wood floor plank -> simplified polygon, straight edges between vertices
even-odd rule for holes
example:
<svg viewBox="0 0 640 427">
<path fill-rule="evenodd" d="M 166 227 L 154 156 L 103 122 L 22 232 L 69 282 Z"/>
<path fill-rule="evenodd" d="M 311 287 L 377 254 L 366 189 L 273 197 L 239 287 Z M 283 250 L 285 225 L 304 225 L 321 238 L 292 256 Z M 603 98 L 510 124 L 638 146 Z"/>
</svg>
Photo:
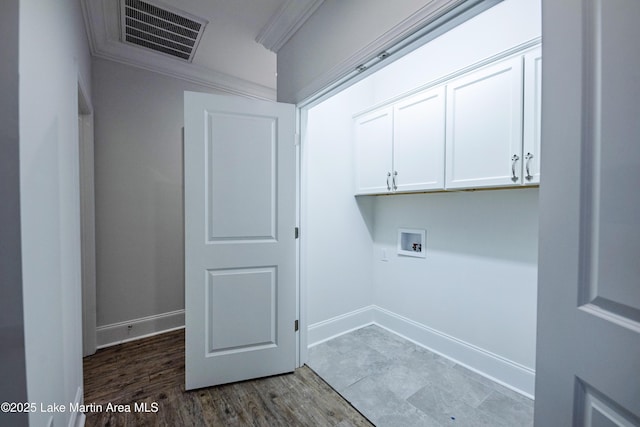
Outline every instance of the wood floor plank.
<svg viewBox="0 0 640 427">
<path fill-rule="evenodd" d="M 184 330 L 179 330 L 99 350 L 95 355 L 84 358 L 85 404 L 95 403 L 103 405 L 103 410 L 87 413 L 86 426 L 124 427 L 129 426 L 243 426 L 320 426 L 343 427 L 371 427 L 371 423 L 352 407 L 308 367 L 299 368 L 293 373 L 190 391 L 184 390 Z M 126 405 L 132 412 L 109 412 L 105 410 L 108 403 Z M 151 411 L 157 407 L 157 412 L 141 412 L 145 408 Z"/>
</svg>

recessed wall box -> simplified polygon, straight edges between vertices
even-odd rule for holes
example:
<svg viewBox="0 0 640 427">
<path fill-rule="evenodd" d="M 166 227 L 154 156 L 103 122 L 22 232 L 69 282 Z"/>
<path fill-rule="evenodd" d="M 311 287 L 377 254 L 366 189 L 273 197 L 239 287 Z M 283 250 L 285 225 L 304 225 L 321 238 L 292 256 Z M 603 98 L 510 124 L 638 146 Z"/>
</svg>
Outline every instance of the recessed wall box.
<svg viewBox="0 0 640 427">
<path fill-rule="evenodd" d="M 422 229 L 410 229 L 400 228 L 398 231 L 398 242 L 397 251 L 398 255 L 426 258 L 426 231 Z"/>
</svg>

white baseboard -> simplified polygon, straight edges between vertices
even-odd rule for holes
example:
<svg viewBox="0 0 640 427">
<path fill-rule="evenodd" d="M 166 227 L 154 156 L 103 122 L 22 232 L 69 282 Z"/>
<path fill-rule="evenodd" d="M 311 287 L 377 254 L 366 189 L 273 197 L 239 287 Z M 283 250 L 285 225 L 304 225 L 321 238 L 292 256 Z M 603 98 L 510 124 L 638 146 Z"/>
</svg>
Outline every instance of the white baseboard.
<svg viewBox="0 0 640 427">
<path fill-rule="evenodd" d="M 84 413 L 80 412 L 72 412 L 70 416 L 68 427 L 83 427 L 85 424 L 86 417 Z M 77 406 L 83 403 L 83 387 L 79 386 L 72 406 Z"/>
<path fill-rule="evenodd" d="M 97 349 L 102 348 L 138 339 L 147 337 L 174 330 L 183 328 L 185 324 L 185 314 L 184 310 L 178 310 L 160 314 L 102 326 L 96 328 L 97 342 Z"/>
<path fill-rule="evenodd" d="M 375 324 L 474 371 L 504 386 L 530 398 L 534 397 L 535 370 L 529 368 L 493 353 L 377 306 L 373 305 L 352 312 L 310 325 L 308 329 L 308 336 L 309 348 L 335 337 L 371 324 Z"/>
<path fill-rule="evenodd" d="M 374 306 L 368 306 L 326 320 L 309 325 L 307 335 L 307 340 L 309 348 L 328 340 L 357 329 L 364 327 L 373 323 L 374 310 Z"/>
<path fill-rule="evenodd" d="M 535 375 L 535 370 L 527 367 L 491 352 L 389 311 L 380 307 L 374 306 L 374 323 L 390 331 L 472 370 L 504 386 L 533 399 L 534 395 Z"/>
</svg>

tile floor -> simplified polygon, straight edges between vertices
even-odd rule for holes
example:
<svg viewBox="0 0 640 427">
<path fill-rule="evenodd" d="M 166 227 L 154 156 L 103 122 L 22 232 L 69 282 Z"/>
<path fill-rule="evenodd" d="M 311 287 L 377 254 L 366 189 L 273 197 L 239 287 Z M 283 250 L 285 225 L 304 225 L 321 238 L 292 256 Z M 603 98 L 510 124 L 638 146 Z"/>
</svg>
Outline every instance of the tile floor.
<svg viewBox="0 0 640 427">
<path fill-rule="evenodd" d="M 443 427 L 443 426 L 533 427 L 533 401 L 406 340 L 382 328 L 371 325 L 310 348 L 308 365 L 355 407 L 378 427 L 425 426 Z"/>
</svg>

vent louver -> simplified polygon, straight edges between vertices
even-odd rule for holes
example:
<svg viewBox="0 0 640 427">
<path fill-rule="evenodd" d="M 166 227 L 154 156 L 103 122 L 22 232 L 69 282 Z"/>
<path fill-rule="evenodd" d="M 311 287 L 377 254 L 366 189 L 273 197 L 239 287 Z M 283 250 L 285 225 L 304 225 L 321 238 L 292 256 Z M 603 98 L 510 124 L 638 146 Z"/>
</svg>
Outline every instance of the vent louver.
<svg viewBox="0 0 640 427">
<path fill-rule="evenodd" d="M 190 62 L 193 58 L 207 21 L 190 15 L 184 12 L 154 5 L 150 3 L 138 0 L 121 0 L 121 39 L 125 42 L 146 48 Z"/>
</svg>

